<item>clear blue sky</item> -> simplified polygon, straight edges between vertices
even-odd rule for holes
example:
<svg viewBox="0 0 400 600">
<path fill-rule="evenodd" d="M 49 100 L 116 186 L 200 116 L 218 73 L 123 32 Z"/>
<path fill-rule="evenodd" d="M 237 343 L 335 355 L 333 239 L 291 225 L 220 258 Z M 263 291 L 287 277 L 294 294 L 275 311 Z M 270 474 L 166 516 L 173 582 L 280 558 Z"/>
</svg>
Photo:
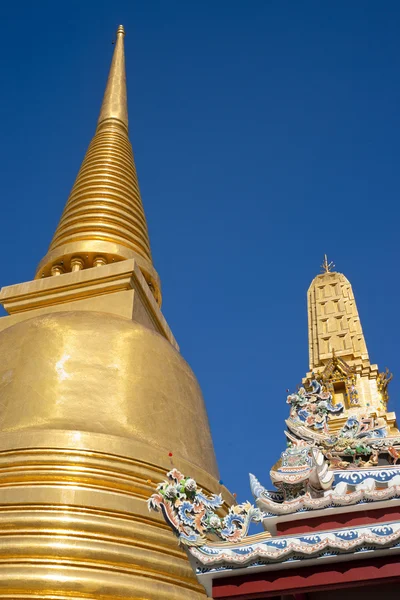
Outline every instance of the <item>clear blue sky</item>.
<svg viewBox="0 0 400 600">
<path fill-rule="evenodd" d="M 251 471 L 268 484 L 270 468 L 284 448 L 284 420 L 287 416 L 286 389 L 295 387 L 308 369 L 306 291 L 326 252 L 353 284 L 372 362 L 391 367 L 396 376 L 391 385 L 391 408 L 396 409 L 400 378 L 399 353 L 399 272 L 400 3 L 361 0 L 328 2 L 268 0 L 90 1 L 40 1 L 2 4 L 0 47 L 2 79 L 1 194 L 0 285 L 30 280 L 50 240 L 95 127 L 110 62 L 115 29 L 121 22 L 127 30 L 126 45 L 131 135 L 149 227 L 155 265 L 162 278 L 165 315 L 202 387 L 208 410 L 222 479 L 242 500 L 250 496 L 247 474 Z"/>
</svg>

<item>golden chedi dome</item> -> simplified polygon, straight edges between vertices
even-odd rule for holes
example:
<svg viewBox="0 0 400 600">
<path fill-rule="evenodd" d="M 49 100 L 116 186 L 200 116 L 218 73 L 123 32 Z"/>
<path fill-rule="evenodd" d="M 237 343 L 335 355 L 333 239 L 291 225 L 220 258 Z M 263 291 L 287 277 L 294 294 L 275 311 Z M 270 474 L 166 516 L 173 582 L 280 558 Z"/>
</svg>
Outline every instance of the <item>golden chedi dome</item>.
<svg viewBox="0 0 400 600">
<path fill-rule="evenodd" d="M 206 594 L 195 578 L 185 553 L 177 546 L 176 540 L 160 515 L 148 511 L 147 500 L 168 471 L 175 467 L 195 478 L 208 493 L 220 493 L 230 503 L 234 500 L 220 483 L 205 406 L 197 380 L 182 356 L 160 308 L 160 283 L 152 263 L 147 228 L 128 136 L 123 40 L 125 31 L 119 26 L 112 65 L 98 126 L 52 242 L 33 281 L 5 287 L 0 291 L 0 302 L 9 314 L 0 319 L 0 529 L 3 533 L 0 557 L 0 598 L 109 600 L 139 598 L 143 600 L 202 600 Z"/>
<path fill-rule="evenodd" d="M 2 432 L 47 429 L 102 433 L 134 439 L 160 449 L 166 457 L 172 448 L 174 454 L 199 466 L 215 477 L 218 475 L 207 417 L 200 388 L 189 365 L 164 337 L 136 322 L 109 314 L 85 311 L 67 311 L 39 316 L 23 321 L 5 329 L 0 335 L 0 394 L 2 409 L 0 413 L 0 428 Z"/>
</svg>

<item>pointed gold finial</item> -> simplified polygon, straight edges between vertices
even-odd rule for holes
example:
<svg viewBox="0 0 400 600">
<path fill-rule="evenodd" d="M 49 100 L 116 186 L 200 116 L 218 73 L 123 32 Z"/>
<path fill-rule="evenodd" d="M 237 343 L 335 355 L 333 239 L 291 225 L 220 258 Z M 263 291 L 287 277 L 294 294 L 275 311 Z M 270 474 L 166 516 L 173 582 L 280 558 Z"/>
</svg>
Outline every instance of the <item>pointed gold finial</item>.
<svg viewBox="0 0 400 600">
<path fill-rule="evenodd" d="M 117 30 L 116 37 L 115 48 L 106 88 L 102 105 L 98 121 L 98 127 L 110 119 L 114 119 L 128 129 L 127 93 L 126 84 L 125 62 L 124 49 L 124 42 L 125 32 L 124 28 L 121 24 Z"/>
<path fill-rule="evenodd" d="M 58 275 L 122 260 L 134 258 L 142 272 L 157 302 L 161 305 L 160 280 L 153 266 L 146 220 L 142 203 L 132 149 L 128 136 L 128 117 L 124 49 L 124 29 L 121 24 L 118 28 L 111 66 L 95 135 L 90 144 L 48 251 L 38 267 L 36 278 Z"/>
<path fill-rule="evenodd" d="M 327 255 L 325 253 L 323 262 L 321 266 L 322 272 L 326 273 L 331 272 L 335 265 L 332 260 L 329 263 Z"/>
</svg>

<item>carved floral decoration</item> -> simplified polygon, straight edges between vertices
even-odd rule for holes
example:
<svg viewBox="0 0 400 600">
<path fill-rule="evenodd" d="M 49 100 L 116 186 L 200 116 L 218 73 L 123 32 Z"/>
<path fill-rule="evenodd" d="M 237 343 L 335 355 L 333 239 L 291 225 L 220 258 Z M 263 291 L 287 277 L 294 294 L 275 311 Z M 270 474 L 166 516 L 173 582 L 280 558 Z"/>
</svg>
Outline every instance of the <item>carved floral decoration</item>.
<svg viewBox="0 0 400 600">
<path fill-rule="evenodd" d="M 288 427 L 286 434 L 288 441 L 288 447 L 281 455 L 280 461 L 270 470 L 271 479 L 285 502 L 294 500 L 305 495 L 314 498 L 322 496 L 330 490 L 334 484 L 334 470 L 360 469 L 378 466 L 380 454 L 385 453 L 391 457 L 393 463 L 400 458 L 400 434 L 389 436 L 385 418 L 366 414 L 350 414 L 340 431 L 332 431 L 329 426 L 329 421 L 333 415 L 342 413 L 344 407 L 343 403 L 333 403 L 332 394 L 324 378 L 319 381 L 315 379 L 310 382 L 309 388 L 302 387 L 295 393 L 289 395 L 286 400 L 290 406 L 290 415 L 286 423 Z M 333 370 L 337 367 L 338 359 L 334 359 L 324 375 L 332 382 Z M 352 373 L 350 368 L 346 376 L 351 377 Z"/>
<path fill-rule="evenodd" d="M 225 517 L 220 517 L 216 512 L 223 504 L 222 495 L 206 495 L 193 479 L 185 476 L 175 468 L 167 474 L 168 480 L 158 485 L 157 492 L 152 495 L 148 501 L 149 510 L 161 511 L 165 519 L 179 539 L 180 544 L 188 546 L 202 546 L 210 535 L 225 541 L 238 542 L 246 536 L 251 522 L 260 522 L 264 517 L 263 512 L 248 502 L 238 505 L 231 506 L 228 513 Z"/>
<path fill-rule="evenodd" d="M 327 433 L 328 429 L 327 424 L 331 415 L 342 411 L 344 407 L 342 403 L 334 405 L 332 401 L 332 394 L 323 390 L 321 383 L 316 380 L 311 380 L 311 391 L 306 391 L 305 387 L 301 387 L 296 393 L 292 394 L 287 397 L 287 403 L 291 405 L 290 417 L 300 420 L 305 425 L 316 430 L 321 430 Z"/>
<path fill-rule="evenodd" d="M 337 433 L 333 433 L 329 427 L 329 421 L 332 415 L 341 413 L 344 407 L 342 403 L 333 404 L 332 395 L 319 381 L 312 379 L 309 392 L 303 386 L 294 394 L 288 396 L 287 401 L 290 405 L 290 417 L 286 423 L 294 437 L 289 435 L 289 439 L 295 443 L 301 440 L 313 446 L 319 447 L 325 454 L 334 452 L 338 454 L 351 456 L 372 454 L 375 449 L 399 441 L 388 438 L 387 426 L 384 418 L 365 415 L 349 415 L 347 421 Z"/>
</svg>

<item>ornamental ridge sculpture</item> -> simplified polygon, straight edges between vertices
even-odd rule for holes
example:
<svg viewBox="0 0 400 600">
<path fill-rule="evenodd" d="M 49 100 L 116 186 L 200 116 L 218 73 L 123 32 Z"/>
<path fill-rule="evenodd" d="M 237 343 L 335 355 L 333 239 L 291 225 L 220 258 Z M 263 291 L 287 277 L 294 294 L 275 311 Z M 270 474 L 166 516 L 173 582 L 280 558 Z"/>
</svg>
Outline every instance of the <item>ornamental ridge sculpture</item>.
<svg viewBox="0 0 400 600">
<path fill-rule="evenodd" d="M 156 493 L 148 500 L 148 509 L 162 512 L 165 519 L 179 539 L 179 543 L 188 547 L 205 545 L 210 538 L 232 543 L 240 542 L 246 537 L 251 522 L 260 522 L 273 515 L 288 514 L 302 510 L 312 510 L 334 506 L 345 506 L 375 500 L 379 501 L 400 497 L 400 467 L 395 466 L 400 456 L 400 434 L 389 435 L 384 419 L 350 414 L 341 429 L 336 433 L 329 428 L 332 416 L 343 412 L 345 406 L 341 403 L 334 404 L 332 395 L 320 381 L 313 379 L 308 386 L 302 387 L 296 392 L 288 395 L 287 402 L 290 406 L 290 415 L 286 422 L 288 429 L 285 433 L 288 445 L 277 464 L 270 471 L 271 479 L 277 489 L 276 493 L 267 491 L 254 475 L 250 475 L 250 486 L 256 501 L 257 508 L 248 502 L 230 507 L 227 516 L 221 517 L 216 512 L 224 506 L 221 495 L 207 496 L 194 480 L 173 468 L 167 475 L 168 480 L 158 485 Z M 378 468 L 378 463 L 385 455 L 387 467 Z M 382 482 L 388 487 L 381 490 Z M 394 464 L 389 469 L 389 460 Z"/>
<path fill-rule="evenodd" d="M 220 540 L 232 542 L 240 542 L 247 534 L 251 522 L 261 522 L 264 516 L 261 510 L 248 502 L 243 504 L 231 506 L 227 515 L 221 518 L 216 512 L 223 506 L 223 500 L 221 495 L 215 495 L 207 496 L 192 478 L 184 476 L 181 472 L 174 468 L 167 475 L 167 480 L 157 486 L 157 492 L 151 496 L 148 502 L 149 510 L 161 511 L 165 519 L 177 536 L 180 544 L 188 546 L 200 546 L 206 543 L 206 536 L 213 536 Z"/>
<path fill-rule="evenodd" d="M 328 428 L 327 424 L 331 414 L 343 412 L 344 405 L 340 403 L 333 405 L 332 400 L 332 394 L 323 390 L 321 384 L 315 380 L 311 380 L 311 390 L 307 391 L 303 386 L 295 394 L 290 394 L 287 398 L 287 402 L 290 406 L 290 418 L 300 420 L 306 426 L 316 430 L 321 430 L 327 434 Z"/>
<path fill-rule="evenodd" d="M 268 492 L 254 475 L 250 475 L 250 485 L 257 504 L 268 516 L 287 514 L 301 510 L 312 510 L 336 506 L 345 506 L 374 500 L 381 501 L 400 497 L 400 468 L 395 465 L 400 457 L 400 432 L 390 434 L 384 418 L 361 413 L 347 414 L 347 419 L 338 431 L 333 431 L 330 426 L 331 419 L 345 410 L 342 403 L 333 404 L 332 395 L 320 381 L 313 379 L 308 387 L 302 387 L 295 393 L 288 395 L 287 402 L 290 406 L 290 415 L 286 422 L 288 446 L 270 472 L 271 479 L 278 492 Z M 347 477 L 341 475 L 345 470 Z"/>
</svg>

